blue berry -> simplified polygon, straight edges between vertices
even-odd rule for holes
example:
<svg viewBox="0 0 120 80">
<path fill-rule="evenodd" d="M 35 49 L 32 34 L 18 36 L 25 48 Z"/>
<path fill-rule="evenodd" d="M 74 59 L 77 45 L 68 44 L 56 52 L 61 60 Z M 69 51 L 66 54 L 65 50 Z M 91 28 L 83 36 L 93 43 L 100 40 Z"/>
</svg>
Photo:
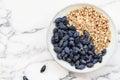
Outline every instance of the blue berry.
<svg viewBox="0 0 120 80">
<path fill-rule="evenodd" d="M 80 61 L 78 59 L 75 63 L 75 66 L 79 66 L 80 65 Z"/>
<path fill-rule="evenodd" d="M 81 44 L 84 39 L 84 37 L 82 36 L 79 37 Z"/>
<path fill-rule="evenodd" d="M 59 45 L 58 44 L 54 44 L 53 43 L 54 47 L 59 47 Z"/>
<path fill-rule="evenodd" d="M 59 40 L 59 36 L 57 32 L 56 34 L 55 32 L 54 37 L 55 42 L 58 42 Z"/>
<path fill-rule="evenodd" d="M 71 52 L 70 56 L 71 60 L 73 58 L 73 54 Z"/>
<path fill-rule="evenodd" d="M 83 49 L 87 54 L 88 50 L 88 46 L 86 45 L 84 45 Z"/>
<path fill-rule="evenodd" d="M 90 42 L 84 39 L 83 41 L 82 39 L 82 44 L 84 45 L 88 45 Z"/>
<path fill-rule="evenodd" d="M 43 65 L 40 71 L 42 74 L 46 69 L 46 65 Z"/>
<path fill-rule="evenodd" d="M 70 54 L 74 54 L 75 53 L 73 49 L 70 49 Z"/>
<path fill-rule="evenodd" d="M 65 50 L 65 52 L 69 54 L 70 53 L 70 49 L 67 47 L 63 50 Z"/>
<path fill-rule="evenodd" d="M 87 43 L 88 41 L 90 44 L 91 39 L 90 35 L 87 39 Z"/>
<path fill-rule="evenodd" d="M 83 45 L 80 43 L 77 44 L 77 45 L 80 49 L 83 48 Z"/>
<path fill-rule="evenodd" d="M 76 60 L 74 57 L 72 60 L 75 64 Z"/>
<path fill-rule="evenodd" d="M 69 28 L 62 23 L 59 23 L 59 28 L 65 30 L 66 30 L 68 29 Z"/>
<path fill-rule="evenodd" d="M 88 60 L 89 59 L 89 55 L 86 54 L 85 56 L 85 60 Z"/>
<path fill-rule="evenodd" d="M 57 58 L 61 60 L 62 58 L 62 56 L 59 52 L 57 55 Z"/>
<path fill-rule="evenodd" d="M 65 51 L 63 50 L 61 54 L 61 56 L 64 56 L 65 55 Z"/>
<path fill-rule="evenodd" d="M 67 18 L 68 17 L 64 16 L 62 17 L 62 21 L 67 20 Z"/>
<path fill-rule="evenodd" d="M 64 41 L 66 42 L 63 42 L 63 47 L 67 47 L 68 43 L 68 41 Z"/>
<path fill-rule="evenodd" d="M 79 37 L 76 37 L 75 40 L 75 44 L 78 44 L 80 41 Z"/>
<path fill-rule="evenodd" d="M 83 48 L 86 49 L 89 47 L 86 45 L 85 44 Z"/>
<path fill-rule="evenodd" d="M 63 43 L 63 41 L 62 39 L 59 43 L 59 47 L 62 47 Z"/>
<path fill-rule="evenodd" d="M 102 56 L 103 56 L 108 52 L 106 51 L 108 50 L 104 49 L 100 52 L 102 52 Z"/>
<path fill-rule="evenodd" d="M 74 64 L 74 62 L 71 62 L 70 65 L 73 66 Z"/>
<path fill-rule="evenodd" d="M 62 39 L 64 35 L 64 32 L 62 30 L 58 30 L 59 38 Z"/>
<path fill-rule="evenodd" d="M 87 38 L 89 35 L 89 33 L 85 30 L 84 29 L 83 33 Z"/>
<path fill-rule="evenodd" d="M 70 26 L 69 29 L 75 31 L 76 29 L 74 26 Z"/>
<path fill-rule="evenodd" d="M 70 36 L 66 35 L 63 37 L 63 41 L 66 41 L 69 37 Z"/>
<path fill-rule="evenodd" d="M 89 55 L 89 57 L 87 61 L 86 62 L 88 63 L 92 61 L 93 59 L 92 55 Z"/>
<path fill-rule="evenodd" d="M 102 56 L 100 56 L 99 53 L 95 53 L 97 54 L 93 57 L 96 59 L 98 59 Z"/>
<path fill-rule="evenodd" d="M 75 32 L 73 36 L 76 37 L 80 36 L 79 35 L 79 32 Z"/>
<path fill-rule="evenodd" d="M 72 31 L 68 31 L 68 34 L 71 38 L 73 35 Z"/>
<path fill-rule="evenodd" d="M 62 18 L 58 18 L 56 19 L 55 20 L 56 25 L 57 24 L 61 22 L 62 20 Z"/>
<path fill-rule="evenodd" d="M 59 47 L 54 47 L 54 51 L 57 53 L 61 53 L 62 51 L 63 50 Z"/>
<path fill-rule="evenodd" d="M 62 21 L 66 26 L 68 24 L 68 20 L 67 20 L 66 16 L 64 16 L 62 17 Z"/>
<path fill-rule="evenodd" d="M 86 61 L 82 59 L 80 62 L 83 64 L 84 64 L 88 63 Z"/>
<path fill-rule="evenodd" d="M 83 50 L 82 49 L 80 53 L 83 55 L 85 55 L 87 53 Z"/>
<path fill-rule="evenodd" d="M 69 38 L 70 41 L 74 41 L 74 38 L 72 37 Z"/>
<path fill-rule="evenodd" d="M 94 56 L 94 53 L 92 51 L 88 51 L 88 54 Z"/>
<path fill-rule="evenodd" d="M 68 57 L 68 55 L 66 53 L 63 57 L 63 59 L 65 62 Z"/>
<path fill-rule="evenodd" d="M 58 32 L 58 28 L 54 28 L 53 32 L 54 34 Z"/>
<path fill-rule="evenodd" d="M 94 59 L 93 61 L 93 65 L 94 64 L 98 62 L 98 59 Z"/>
<path fill-rule="evenodd" d="M 74 57 L 77 61 L 80 57 L 80 55 L 75 55 Z"/>
<path fill-rule="evenodd" d="M 81 55 L 80 58 L 81 59 L 85 60 L 86 59 L 86 55 Z"/>
<path fill-rule="evenodd" d="M 94 45 L 91 43 L 88 45 L 88 49 L 91 50 L 92 49 Z"/>
<path fill-rule="evenodd" d="M 99 63 L 103 62 L 102 61 L 102 55 L 98 60 Z"/>
<path fill-rule="evenodd" d="M 94 64 L 92 63 L 87 63 L 87 67 L 90 68 L 94 66 Z"/>
<path fill-rule="evenodd" d="M 68 33 L 64 30 L 58 29 L 58 33 L 60 34 L 60 33 L 64 34 Z"/>
<path fill-rule="evenodd" d="M 54 36 L 52 36 L 51 41 L 54 46 L 55 42 L 56 44 Z"/>
<path fill-rule="evenodd" d="M 66 61 L 70 63 L 71 61 L 70 57 L 69 59 L 68 57 Z"/>
<path fill-rule="evenodd" d="M 76 53 L 80 52 L 80 49 L 77 47 L 73 47 L 74 52 Z"/>
<path fill-rule="evenodd" d="M 92 51 L 94 52 L 96 48 L 95 47 L 94 45 L 91 50 Z"/>
<path fill-rule="evenodd" d="M 27 80 L 29 79 L 25 76 L 23 76 L 23 80 Z"/>
<path fill-rule="evenodd" d="M 88 63 L 91 62 L 91 59 L 89 59 L 85 61 Z"/>
<path fill-rule="evenodd" d="M 76 66 L 76 70 L 77 69 L 83 70 L 85 67 L 85 65 L 84 65 L 80 64 L 82 65 Z"/>
<path fill-rule="evenodd" d="M 55 37 L 55 42 L 59 42 L 59 37 Z"/>
<path fill-rule="evenodd" d="M 70 40 L 69 45 L 73 47 L 74 46 L 75 46 L 74 42 L 72 40 L 71 42 Z"/>
</svg>

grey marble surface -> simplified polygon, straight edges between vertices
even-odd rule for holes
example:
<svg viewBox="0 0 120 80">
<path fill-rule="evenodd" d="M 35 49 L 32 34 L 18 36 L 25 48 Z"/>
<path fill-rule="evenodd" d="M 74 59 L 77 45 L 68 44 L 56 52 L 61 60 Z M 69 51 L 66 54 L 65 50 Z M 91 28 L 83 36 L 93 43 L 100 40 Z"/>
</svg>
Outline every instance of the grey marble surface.
<svg viewBox="0 0 120 80">
<path fill-rule="evenodd" d="M 120 51 L 119 49 L 120 45 L 118 40 L 118 48 L 107 64 L 103 67 L 95 71 L 88 73 L 83 74 L 73 73 L 68 71 L 60 66 L 54 61 L 47 48 L 46 39 L 47 30 L 50 22 L 51 21 L 53 16 L 61 9 L 68 5 L 76 3 L 82 3 L 84 2 L 81 0 L 82 1 L 76 0 L 68 0 L 64 1 L 62 0 L 56 1 L 58 0 L 53 0 L 49 1 L 47 0 L 41 1 L 43 0 L 0 0 L 0 80 L 22 80 L 23 76 L 26 75 L 29 79 L 30 80 L 120 80 Z M 107 12 L 110 15 L 114 22 L 118 32 L 119 32 L 120 35 L 119 29 L 120 31 L 120 0 L 108 0 L 94 1 L 87 0 L 83 3 L 87 3 L 93 4 L 101 8 Z M 46 65 L 46 70 L 44 73 L 40 73 L 40 70 L 43 65 Z"/>
</svg>

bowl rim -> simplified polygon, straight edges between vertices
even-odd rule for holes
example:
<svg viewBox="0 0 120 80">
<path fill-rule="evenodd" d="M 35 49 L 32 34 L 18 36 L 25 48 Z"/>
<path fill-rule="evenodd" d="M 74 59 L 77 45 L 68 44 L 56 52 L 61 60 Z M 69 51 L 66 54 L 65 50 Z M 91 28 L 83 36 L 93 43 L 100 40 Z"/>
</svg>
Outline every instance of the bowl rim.
<svg viewBox="0 0 120 80">
<path fill-rule="evenodd" d="M 101 8 L 100 8 L 97 6 L 92 4 L 84 3 L 77 3 L 75 4 L 71 4 L 59 10 L 52 19 L 50 23 L 50 26 L 48 27 L 47 34 L 47 39 L 46 40 L 47 44 L 47 48 L 50 53 L 50 56 L 51 54 L 53 58 L 60 66 L 69 71 L 77 73 L 87 73 L 92 72 L 104 66 L 106 63 L 101 66 L 97 68 L 92 70 L 86 71 L 83 70 L 82 72 L 76 70 L 76 71 L 71 70 L 65 67 L 58 62 L 54 57 L 50 50 L 48 43 L 48 33 L 50 28 L 52 24 L 54 19 L 55 19 L 55 16 L 56 18 L 58 14 L 67 8 L 72 7 L 74 7 L 78 5 L 78 6 L 81 5 L 90 6 L 95 8 L 99 10 L 104 14 L 106 15 L 109 20 L 110 20 L 112 25 L 114 29 L 115 39 L 116 37 L 115 41 L 116 49 L 113 50 L 115 53 L 118 47 L 117 40 L 118 42 L 118 37 L 116 36 L 118 36 L 116 28 L 114 24 L 114 22 L 107 12 Z M 112 54 L 109 58 L 112 57 L 113 53 Z"/>
</svg>

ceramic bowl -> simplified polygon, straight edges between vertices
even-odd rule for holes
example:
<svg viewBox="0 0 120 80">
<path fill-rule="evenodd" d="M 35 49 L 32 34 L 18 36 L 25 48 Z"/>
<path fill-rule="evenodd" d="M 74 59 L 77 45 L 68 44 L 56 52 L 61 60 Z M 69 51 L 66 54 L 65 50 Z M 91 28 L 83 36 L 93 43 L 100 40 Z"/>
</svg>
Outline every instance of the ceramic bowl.
<svg viewBox="0 0 120 80">
<path fill-rule="evenodd" d="M 47 33 L 47 42 L 48 48 L 51 54 L 57 63 L 68 70 L 73 72 L 82 73 L 90 72 L 95 70 L 98 69 L 106 64 L 110 59 L 113 54 L 114 54 L 117 47 L 117 39 L 116 35 L 117 36 L 115 27 L 113 23 L 111 18 L 110 17 L 105 11 L 100 8 L 99 8 L 96 6 L 88 4 L 73 4 L 75 5 L 71 5 L 67 7 L 66 7 L 58 12 L 52 20 Z M 55 28 L 55 24 L 54 22 L 56 18 L 65 16 L 65 14 L 66 16 L 68 12 L 75 8 L 83 7 L 84 6 L 91 6 L 95 8 L 101 12 L 102 12 L 104 16 L 106 16 L 109 20 L 110 24 L 109 26 L 112 33 L 111 42 L 108 47 L 107 49 L 107 53 L 103 58 L 103 59 L 102 63 L 97 63 L 91 68 L 87 68 L 87 67 L 84 69 L 83 70 L 75 69 L 75 66 L 71 66 L 68 62 L 61 60 L 58 59 L 55 52 L 54 51 L 53 46 L 51 42 L 51 39 L 53 35 L 53 29 Z"/>
</svg>

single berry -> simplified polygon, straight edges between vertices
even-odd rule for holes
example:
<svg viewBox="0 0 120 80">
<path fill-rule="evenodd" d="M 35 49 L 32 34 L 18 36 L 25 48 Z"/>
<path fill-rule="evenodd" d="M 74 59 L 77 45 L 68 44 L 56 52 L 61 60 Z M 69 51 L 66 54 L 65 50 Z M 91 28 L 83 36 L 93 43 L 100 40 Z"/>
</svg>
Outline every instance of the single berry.
<svg viewBox="0 0 120 80">
<path fill-rule="evenodd" d="M 99 63 L 103 62 L 102 61 L 102 55 L 98 60 Z"/>
<path fill-rule="evenodd" d="M 63 42 L 63 46 L 62 44 L 63 47 L 67 47 L 68 43 L 68 41 Z"/>
<path fill-rule="evenodd" d="M 98 59 L 94 59 L 93 62 L 93 64 L 96 64 L 98 61 Z"/>
<path fill-rule="evenodd" d="M 67 25 L 69 21 L 68 21 L 66 16 L 63 16 L 62 18 L 62 22 L 66 25 Z"/>
<path fill-rule="evenodd" d="M 70 26 L 69 29 L 75 31 L 76 29 L 74 26 Z"/>
<path fill-rule="evenodd" d="M 23 80 L 27 80 L 29 79 L 25 76 L 23 76 Z"/>
<path fill-rule="evenodd" d="M 103 56 L 108 52 L 106 51 L 108 50 L 104 49 L 100 52 L 102 52 L 102 56 Z"/>
<path fill-rule="evenodd" d="M 94 56 L 94 53 L 92 51 L 88 51 L 88 54 Z"/>
<path fill-rule="evenodd" d="M 85 65 L 84 65 L 80 64 L 82 65 L 76 66 L 76 70 L 77 69 L 83 70 L 85 67 Z"/>
<path fill-rule="evenodd" d="M 74 41 L 74 38 L 72 37 L 69 38 L 70 41 Z"/>
<path fill-rule="evenodd" d="M 68 57 L 66 61 L 70 63 L 71 61 L 70 57 L 69 59 Z"/>
<path fill-rule="evenodd" d="M 71 38 L 73 35 L 72 31 L 68 31 L 68 34 Z"/>
<path fill-rule="evenodd" d="M 61 53 L 62 51 L 63 50 L 59 47 L 54 47 L 54 51 L 57 53 Z"/>
<path fill-rule="evenodd" d="M 56 19 L 55 20 L 56 25 L 57 24 L 61 22 L 62 20 L 62 18 L 58 18 Z"/>
<path fill-rule="evenodd" d="M 80 55 L 75 55 L 74 57 L 77 61 L 80 57 Z"/>
<path fill-rule="evenodd" d="M 92 63 L 87 63 L 87 67 L 90 68 L 94 66 L 94 64 Z"/>
<path fill-rule="evenodd" d="M 46 65 L 43 65 L 40 71 L 42 74 L 46 69 Z"/>
<path fill-rule="evenodd" d="M 58 27 L 63 30 L 67 30 L 69 28 L 62 23 L 59 23 L 59 26 Z"/>
<path fill-rule="evenodd" d="M 59 47 L 62 47 L 63 43 L 63 41 L 62 39 L 59 43 Z"/>
<path fill-rule="evenodd" d="M 83 45 L 80 43 L 77 44 L 77 45 L 80 49 L 83 48 Z"/>
<path fill-rule="evenodd" d="M 62 58 L 62 54 L 58 53 L 57 56 L 57 58 L 61 60 Z"/>
<path fill-rule="evenodd" d="M 73 47 L 74 45 L 75 47 L 74 41 L 71 41 L 70 40 L 69 45 Z"/>
<path fill-rule="evenodd" d="M 70 54 L 68 53 L 70 53 L 70 49 L 68 47 L 64 47 L 66 48 L 64 49 L 66 53 Z"/>
<path fill-rule="evenodd" d="M 84 64 L 88 63 L 84 60 L 79 61 L 83 64 Z"/>
<path fill-rule="evenodd" d="M 83 55 L 85 55 L 87 53 L 83 50 L 82 49 L 80 53 Z"/>
<path fill-rule="evenodd" d="M 74 41 L 76 45 L 77 44 L 81 41 L 80 40 L 79 37 L 76 37 Z"/>
<path fill-rule="evenodd" d="M 75 32 L 73 36 L 76 37 L 80 36 L 79 35 L 79 32 Z"/>
<path fill-rule="evenodd" d="M 89 35 L 89 33 L 85 30 L 84 29 L 83 33 L 87 38 Z"/>
<path fill-rule="evenodd" d="M 69 37 L 70 36 L 66 35 L 63 37 L 63 41 L 66 41 Z"/>
</svg>

